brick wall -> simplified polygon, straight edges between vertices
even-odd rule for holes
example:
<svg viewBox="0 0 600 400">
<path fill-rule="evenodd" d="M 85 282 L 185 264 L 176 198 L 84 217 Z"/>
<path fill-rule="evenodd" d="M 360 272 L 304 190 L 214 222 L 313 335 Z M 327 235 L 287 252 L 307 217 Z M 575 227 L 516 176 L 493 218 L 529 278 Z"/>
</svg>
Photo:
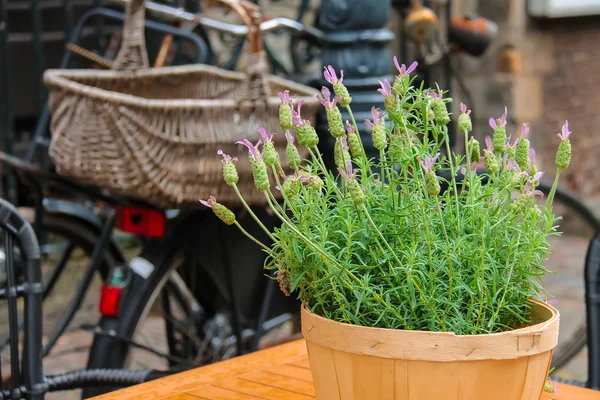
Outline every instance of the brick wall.
<svg viewBox="0 0 600 400">
<path fill-rule="evenodd" d="M 536 133 L 534 140 L 541 153 L 541 166 L 549 171 L 553 169 L 554 153 L 559 139 L 555 136 L 565 119 L 569 119 L 571 129 L 574 133 L 572 137 L 573 151 L 573 158 L 571 166 L 564 174 L 561 183 L 586 198 L 600 196 L 600 173 L 597 169 L 600 157 L 600 27 L 597 17 L 548 21 L 532 22 L 529 29 L 537 38 L 532 41 L 544 45 L 538 52 L 543 52 L 536 64 L 543 69 L 537 78 L 541 81 L 541 99 L 537 100 L 541 106 L 541 116 L 537 121 L 531 121 Z M 524 92 L 521 97 L 526 98 L 528 93 Z M 524 58 L 529 56 L 523 53 Z"/>
</svg>

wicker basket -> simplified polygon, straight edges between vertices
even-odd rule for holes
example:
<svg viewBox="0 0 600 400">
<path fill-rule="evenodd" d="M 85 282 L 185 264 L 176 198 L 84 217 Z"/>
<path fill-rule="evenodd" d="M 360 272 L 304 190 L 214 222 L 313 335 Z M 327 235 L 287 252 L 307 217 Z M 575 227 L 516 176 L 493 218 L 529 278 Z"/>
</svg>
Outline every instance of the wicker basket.
<svg viewBox="0 0 600 400">
<path fill-rule="evenodd" d="M 125 195 L 142 199 L 159 207 L 196 207 L 199 199 L 213 195 L 224 204 L 236 204 L 238 200 L 233 190 L 222 182 L 221 165 L 218 149 L 241 159 L 237 169 L 240 175 L 239 187 L 246 200 L 253 205 L 264 205 L 264 196 L 255 189 L 245 149 L 233 142 L 246 138 L 255 141 L 260 137 L 256 129 L 260 125 L 270 132 L 280 132 L 277 111 L 280 103 L 276 93 L 287 89 L 298 100 L 304 100 L 303 113 L 313 121 L 319 107 L 316 90 L 290 81 L 266 74 L 267 67 L 262 52 L 259 13 L 244 1 L 220 0 L 236 11 L 249 27 L 249 67 L 245 74 L 204 65 L 196 65 L 149 69 L 144 37 L 145 0 L 130 0 L 127 5 L 123 44 L 111 71 L 81 70 L 47 70 L 43 79 L 50 92 L 49 105 L 52 113 L 50 154 L 59 173 Z M 285 160 L 285 139 L 280 134 L 276 143 L 282 161 Z"/>
</svg>

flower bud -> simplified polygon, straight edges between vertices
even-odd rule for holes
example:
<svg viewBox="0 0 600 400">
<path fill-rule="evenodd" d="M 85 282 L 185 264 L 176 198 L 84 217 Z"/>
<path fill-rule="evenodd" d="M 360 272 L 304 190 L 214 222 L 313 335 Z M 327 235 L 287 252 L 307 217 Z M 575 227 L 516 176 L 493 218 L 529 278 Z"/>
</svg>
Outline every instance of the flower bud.
<svg viewBox="0 0 600 400">
<path fill-rule="evenodd" d="M 286 147 L 286 155 L 288 162 L 290 166 L 293 170 L 297 170 L 301 164 L 302 160 L 302 159 L 298 151 L 298 150 L 294 144 L 288 143 Z"/>
<path fill-rule="evenodd" d="M 495 152 L 500 153 L 504 151 L 506 147 L 507 139 L 506 130 L 505 126 L 498 125 L 495 129 L 493 135 L 492 139 L 493 143 L 493 148 Z"/>
<path fill-rule="evenodd" d="M 223 163 L 222 173 L 223 173 L 224 180 L 227 184 L 231 186 L 238 182 L 239 178 L 237 170 L 234 164 L 230 161 L 227 161 Z"/>
<path fill-rule="evenodd" d="M 484 153 L 485 163 L 487 170 L 489 174 L 496 174 L 499 170 L 499 163 L 497 158 L 493 152 L 491 151 L 487 151 L 487 149 Z"/>
<path fill-rule="evenodd" d="M 472 123 L 471 119 L 469 115 L 465 113 L 463 113 L 459 115 L 457 124 L 460 131 L 463 132 L 468 132 L 472 131 Z"/>
<path fill-rule="evenodd" d="M 316 146 L 318 144 L 319 140 L 318 136 L 313 126 L 307 124 L 302 126 L 298 125 L 294 125 L 294 133 L 296 134 L 299 144 L 307 148 L 311 148 Z"/>
<path fill-rule="evenodd" d="M 279 154 L 275 148 L 272 141 L 268 141 L 263 144 L 263 159 L 266 165 L 270 167 L 277 167 L 280 163 L 280 159 Z"/>
<path fill-rule="evenodd" d="M 351 160 L 350 154 L 348 151 L 348 147 L 345 142 L 344 138 L 337 138 L 334 148 L 334 159 L 336 166 L 340 168 L 344 168 L 347 162 Z"/>
<path fill-rule="evenodd" d="M 350 105 L 352 100 L 352 99 L 347 89 L 343 83 L 339 81 L 332 84 L 335 96 L 339 99 L 339 102 L 341 106 L 346 107 Z"/>
<path fill-rule="evenodd" d="M 526 170 L 529 166 L 530 159 L 529 157 L 530 141 L 526 138 L 522 136 L 517 143 L 515 156 L 515 160 L 519 166 L 522 170 Z"/>
<path fill-rule="evenodd" d="M 309 179 L 310 186 L 315 190 L 319 190 L 324 186 L 324 182 L 323 181 L 320 177 L 316 175 L 312 175 Z"/>
<path fill-rule="evenodd" d="M 270 183 L 266 164 L 265 163 L 262 158 L 254 159 L 250 158 L 250 164 L 252 169 L 254 181 L 255 185 L 259 191 L 264 192 L 270 187 Z"/>
<path fill-rule="evenodd" d="M 440 186 L 438 179 L 433 170 L 429 170 L 425 172 L 425 182 L 427 191 L 430 196 L 437 196 L 440 192 L 441 189 Z"/>
<path fill-rule="evenodd" d="M 529 194 L 523 193 L 525 194 L 522 194 L 514 200 L 510 206 L 512 210 L 516 212 L 523 213 L 526 209 L 531 203 L 534 197 L 530 194 Z"/>
<path fill-rule="evenodd" d="M 432 108 L 428 106 L 427 106 L 426 110 L 427 114 L 427 120 L 432 122 L 434 121 L 436 116 Z"/>
<path fill-rule="evenodd" d="M 279 119 L 281 128 L 285 130 L 291 129 L 293 125 L 292 120 L 292 112 L 290 104 L 285 103 L 281 103 L 279 107 Z"/>
<path fill-rule="evenodd" d="M 557 152 L 555 164 L 556 164 L 557 168 L 561 169 L 565 169 L 569 166 L 571 158 L 571 144 L 569 138 L 561 141 Z"/>
<path fill-rule="evenodd" d="M 474 138 L 472 137 L 470 140 L 471 152 L 470 156 L 471 158 L 471 162 L 475 162 L 479 161 L 480 157 L 480 145 L 478 141 Z"/>
<path fill-rule="evenodd" d="M 364 156 L 364 152 L 360 142 L 360 139 L 357 133 L 353 130 L 348 133 L 348 142 L 349 148 L 354 158 L 361 158 Z"/>
<path fill-rule="evenodd" d="M 329 130 L 332 136 L 336 138 L 343 136 L 345 133 L 342 116 L 340 110 L 335 106 L 326 110 L 327 117 Z"/>
<path fill-rule="evenodd" d="M 398 75 L 395 79 L 393 84 L 393 88 L 394 92 L 400 94 L 400 96 L 404 96 L 405 95 L 408 88 L 408 84 L 410 77 L 402 75 Z"/>
<path fill-rule="evenodd" d="M 431 101 L 431 106 L 435 115 L 435 120 L 438 125 L 446 125 L 451 121 L 445 102 L 440 98 L 436 98 Z"/>
<path fill-rule="evenodd" d="M 352 179 L 347 181 L 348 183 L 348 189 L 350 196 L 355 204 L 356 205 L 360 205 L 364 204 L 365 200 L 365 194 L 362 188 L 358 182 L 354 179 Z"/>
<path fill-rule="evenodd" d="M 235 214 L 225 206 L 219 203 L 215 203 L 212 207 L 213 213 L 222 221 L 229 225 L 232 225 L 235 221 Z"/>
<path fill-rule="evenodd" d="M 372 138 L 374 147 L 379 150 L 385 149 L 387 145 L 387 134 L 386 129 L 384 123 L 380 124 L 373 125 L 372 134 Z"/>
<path fill-rule="evenodd" d="M 302 185 L 301 181 L 295 176 L 292 176 L 285 179 L 281 188 L 282 192 L 287 199 L 291 201 L 295 201 L 299 197 L 299 193 Z"/>
</svg>

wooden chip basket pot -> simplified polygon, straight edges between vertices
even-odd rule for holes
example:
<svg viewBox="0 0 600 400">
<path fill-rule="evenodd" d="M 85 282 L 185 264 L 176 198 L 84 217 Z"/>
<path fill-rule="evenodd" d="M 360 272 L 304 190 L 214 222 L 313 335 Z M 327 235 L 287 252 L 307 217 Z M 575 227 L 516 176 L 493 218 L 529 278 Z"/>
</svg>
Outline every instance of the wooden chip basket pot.
<svg viewBox="0 0 600 400">
<path fill-rule="evenodd" d="M 310 364 L 318 400 L 485 400 L 539 400 L 547 377 L 553 350 L 557 344 L 559 323 L 559 314 L 556 309 L 544 303 L 532 300 L 532 325 L 525 328 L 495 334 L 458 336 L 453 333 L 394 330 L 364 327 L 339 323 L 318 316 L 302 308 L 302 331 L 307 343 Z"/>
<path fill-rule="evenodd" d="M 319 107 L 316 90 L 293 82 L 266 74 L 267 67 L 263 56 L 259 24 L 261 19 L 257 10 L 249 11 L 247 2 L 233 0 L 219 0 L 235 10 L 249 27 L 249 66 L 245 74 L 205 65 L 195 65 L 150 69 L 144 39 L 144 0 L 130 0 L 127 5 L 122 47 L 111 71 L 85 70 L 48 70 L 43 77 L 49 92 L 49 105 L 52 113 L 50 154 L 58 172 L 89 184 L 97 185 L 117 193 L 145 200 L 159 207 L 198 206 L 198 200 L 213 195 L 223 204 L 238 204 L 238 199 L 232 188 L 223 183 L 221 170 L 222 164 L 216 152 L 220 149 L 241 161 L 237 165 L 240 178 L 238 186 L 248 202 L 255 205 L 264 204 L 265 198 L 254 186 L 246 149 L 233 143 L 245 138 L 255 142 L 260 138 L 256 127 L 263 127 L 269 132 L 280 132 L 278 117 L 279 98 L 276 93 L 288 89 L 297 100 L 304 100 L 303 118 L 314 120 Z M 275 141 L 283 164 L 286 159 L 284 134 L 278 134 Z"/>
</svg>

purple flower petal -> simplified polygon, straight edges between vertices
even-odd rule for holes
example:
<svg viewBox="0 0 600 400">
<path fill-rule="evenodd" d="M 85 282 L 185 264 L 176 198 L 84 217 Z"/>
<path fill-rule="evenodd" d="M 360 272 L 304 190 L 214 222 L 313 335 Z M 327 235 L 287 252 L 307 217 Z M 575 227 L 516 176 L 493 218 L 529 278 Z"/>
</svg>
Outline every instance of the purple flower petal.
<svg viewBox="0 0 600 400">
<path fill-rule="evenodd" d="M 278 95 L 280 99 L 283 104 L 290 104 L 292 103 L 292 99 L 290 96 L 289 90 L 285 90 L 284 92 L 279 92 Z"/>
<path fill-rule="evenodd" d="M 493 147 L 492 147 L 493 145 L 491 137 L 489 135 L 485 137 L 485 141 L 487 148 L 488 151 L 492 151 Z"/>
<path fill-rule="evenodd" d="M 287 140 L 290 145 L 293 145 L 294 143 L 294 137 L 291 130 L 287 130 L 285 134 Z"/>
<path fill-rule="evenodd" d="M 272 141 L 273 135 L 273 133 L 269 138 L 267 131 L 263 128 L 261 127 L 257 129 L 262 139 L 262 142 L 265 143 Z"/>
<path fill-rule="evenodd" d="M 562 127 L 562 134 L 559 134 L 559 137 L 563 140 L 567 140 L 571 134 L 572 132 L 569 130 L 568 121 L 567 119 Z"/>
<path fill-rule="evenodd" d="M 406 69 L 406 74 L 409 74 L 416 70 L 417 66 L 418 68 L 418 63 L 419 62 L 415 61 Z"/>
<path fill-rule="evenodd" d="M 521 128 L 518 133 L 518 136 L 522 138 L 527 138 L 529 135 L 530 129 L 528 123 L 523 123 L 521 126 Z"/>
<path fill-rule="evenodd" d="M 387 80 L 383 80 L 385 81 L 379 81 L 381 88 L 377 90 L 380 93 L 385 97 L 389 96 L 393 94 L 391 85 L 389 81 Z"/>
<path fill-rule="evenodd" d="M 529 157 L 531 161 L 532 164 L 535 164 L 536 153 L 534 149 L 532 148 L 530 148 L 529 151 Z"/>
<path fill-rule="evenodd" d="M 257 160 L 260 156 L 260 154 L 257 148 L 261 141 L 257 142 L 256 146 L 251 143 L 248 139 L 245 139 L 241 141 L 237 141 L 236 144 L 244 145 L 248 148 L 249 152 L 253 159 Z"/>
<path fill-rule="evenodd" d="M 355 131 L 355 129 L 353 125 L 347 120 L 346 119 L 346 123 L 348 134 L 354 133 Z"/>
<path fill-rule="evenodd" d="M 489 123 L 489 124 L 492 129 L 496 129 L 497 127 L 497 123 L 495 119 L 491 117 L 490 116 Z"/>
<path fill-rule="evenodd" d="M 217 199 L 213 196 L 210 196 L 208 200 L 207 201 L 203 200 L 198 200 L 205 206 L 211 208 L 217 203 L 216 200 Z"/>
</svg>

